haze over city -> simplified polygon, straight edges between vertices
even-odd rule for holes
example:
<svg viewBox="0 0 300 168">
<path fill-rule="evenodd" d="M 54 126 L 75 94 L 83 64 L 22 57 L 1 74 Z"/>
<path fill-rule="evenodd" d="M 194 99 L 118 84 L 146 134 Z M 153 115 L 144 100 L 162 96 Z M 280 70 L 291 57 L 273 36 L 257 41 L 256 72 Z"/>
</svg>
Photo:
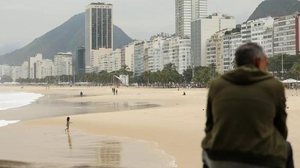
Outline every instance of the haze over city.
<svg viewBox="0 0 300 168">
<path fill-rule="evenodd" d="M 87 4 L 95 1 L 91 0 L 42 0 L 28 0 L 24 1 L 14 0 L 8 1 L 0 1 L 0 18 L 1 22 L 0 39 L 0 55 L 17 49 L 25 45 L 33 40 L 63 23 L 74 15 L 84 11 Z M 103 2 L 113 3 L 114 7 L 114 23 L 120 27 L 131 37 L 135 39 L 148 39 L 150 36 L 160 32 L 173 33 L 175 32 L 175 0 L 123 0 L 107 0 Z M 238 23 L 245 21 L 262 0 L 249 0 L 245 1 L 235 0 L 228 0 L 224 1 L 214 0 L 209 0 L 209 13 L 216 12 L 222 12 L 233 16 L 237 19 Z"/>
</svg>

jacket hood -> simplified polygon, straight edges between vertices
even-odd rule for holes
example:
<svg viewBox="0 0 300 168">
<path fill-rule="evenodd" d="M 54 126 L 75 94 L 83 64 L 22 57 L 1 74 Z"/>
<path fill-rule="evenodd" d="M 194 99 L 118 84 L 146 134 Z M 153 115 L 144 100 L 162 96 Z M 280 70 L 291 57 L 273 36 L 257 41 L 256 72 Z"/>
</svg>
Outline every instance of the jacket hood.
<svg viewBox="0 0 300 168">
<path fill-rule="evenodd" d="M 247 66 L 242 66 L 233 71 L 229 72 L 226 74 L 222 76 L 222 78 L 232 83 L 239 85 L 248 85 L 273 78 L 274 77 L 270 74 L 266 72 L 263 72 L 253 65 L 245 65 Z"/>
</svg>

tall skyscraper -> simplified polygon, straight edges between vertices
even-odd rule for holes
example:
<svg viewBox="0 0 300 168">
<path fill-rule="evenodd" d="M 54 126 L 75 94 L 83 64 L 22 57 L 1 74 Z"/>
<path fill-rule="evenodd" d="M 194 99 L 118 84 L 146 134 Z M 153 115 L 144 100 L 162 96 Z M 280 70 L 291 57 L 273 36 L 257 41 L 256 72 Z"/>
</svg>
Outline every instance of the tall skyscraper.
<svg viewBox="0 0 300 168">
<path fill-rule="evenodd" d="M 200 18 L 204 18 L 208 16 L 208 1 L 206 0 L 192 0 L 192 20 L 198 19 Z"/>
<path fill-rule="evenodd" d="M 85 74 L 85 48 L 83 47 L 79 47 L 77 50 L 77 54 L 75 67 L 76 75 L 81 75 Z"/>
<path fill-rule="evenodd" d="M 208 5 L 207 0 L 176 0 L 175 5 L 176 3 L 175 9 L 176 7 L 176 34 L 181 37 L 191 37 L 191 21 L 197 19 L 207 17 L 208 13 Z"/>
<path fill-rule="evenodd" d="M 86 68 L 93 68 L 94 66 L 93 64 L 97 58 L 101 54 L 100 50 L 102 51 L 105 49 L 112 50 L 113 46 L 113 14 L 112 12 L 113 8 L 112 4 L 98 3 L 91 3 L 91 4 L 87 6 L 86 12 L 85 35 L 85 39 L 86 59 L 85 64 L 86 62 Z"/>
<path fill-rule="evenodd" d="M 176 0 L 176 34 L 179 36 L 183 37 L 187 36 L 190 37 L 191 35 L 191 24 L 190 26 L 192 19 L 192 0 Z"/>
</svg>

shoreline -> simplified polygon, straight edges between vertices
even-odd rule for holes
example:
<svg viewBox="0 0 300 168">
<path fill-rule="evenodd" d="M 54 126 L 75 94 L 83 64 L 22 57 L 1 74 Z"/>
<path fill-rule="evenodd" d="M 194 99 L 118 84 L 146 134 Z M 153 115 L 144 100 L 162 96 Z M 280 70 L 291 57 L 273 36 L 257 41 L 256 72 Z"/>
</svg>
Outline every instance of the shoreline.
<svg viewBox="0 0 300 168">
<path fill-rule="evenodd" d="M 111 95 L 111 88 L 85 88 L 84 93 L 94 95 L 82 98 L 87 102 L 110 101 L 115 101 L 119 102 L 124 101 L 132 102 L 135 101 L 146 102 L 159 105 L 158 107 L 130 110 L 119 111 L 111 113 L 96 113 L 71 116 L 71 131 L 79 131 L 96 135 L 112 137 L 127 137 L 135 139 L 142 140 L 158 144 L 158 148 L 163 150 L 169 155 L 174 157 L 179 168 L 192 168 L 201 167 L 201 141 L 204 135 L 205 114 L 207 89 L 182 89 L 178 92 L 176 88 L 172 89 L 130 88 L 119 88 L 120 95 L 116 96 Z M 300 151 L 300 136 L 297 132 L 300 125 L 298 121 L 300 118 L 300 109 L 297 105 L 300 99 L 300 96 L 292 96 L 292 91 L 287 91 L 288 101 L 288 111 L 289 141 L 291 141 L 294 148 L 295 165 L 300 165 L 300 156 L 298 151 Z M 38 128 L 46 126 L 50 128 L 55 127 L 62 127 L 64 130 L 65 121 L 65 117 L 48 118 L 24 121 L 15 125 L 23 125 L 27 127 Z M 33 88 L 29 90 L 40 92 L 48 92 L 55 93 L 59 92 L 66 95 L 71 95 L 77 93 L 84 88 L 59 88 L 51 88 L 47 91 L 40 88 Z M 73 102 L 83 101 L 78 97 L 69 97 L 64 101 Z M 184 90 L 188 95 L 182 96 Z"/>
</svg>

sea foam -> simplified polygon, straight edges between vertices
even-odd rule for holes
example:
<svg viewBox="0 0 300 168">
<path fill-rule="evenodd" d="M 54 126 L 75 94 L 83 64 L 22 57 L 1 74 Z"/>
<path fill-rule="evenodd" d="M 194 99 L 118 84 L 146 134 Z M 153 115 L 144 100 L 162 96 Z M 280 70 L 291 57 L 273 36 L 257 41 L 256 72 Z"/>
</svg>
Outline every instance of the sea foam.
<svg viewBox="0 0 300 168">
<path fill-rule="evenodd" d="M 4 120 L 0 120 L 0 127 L 2 127 L 6 126 L 10 124 L 14 124 L 19 122 L 19 120 L 9 120 L 11 121 Z"/>
<path fill-rule="evenodd" d="M 0 94 L 0 111 L 3 110 L 11 109 L 12 108 L 16 108 L 28 105 L 35 101 L 43 96 L 44 95 L 34 93 L 18 92 L 3 92 L 1 93 Z"/>
<path fill-rule="evenodd" d="M 18 92 L 0 92 L 0 113 L 1 115 L 1 111 L 9 109 L 17 108 L 28 105 L 32 103 L 42 97 L 44 95 L 34 93 Z M 6 126 L 10 124 L 14 124 L 20 121 L 18 120 L 2 120 L 0 117 L 0 127 Z"/>
</svg>

